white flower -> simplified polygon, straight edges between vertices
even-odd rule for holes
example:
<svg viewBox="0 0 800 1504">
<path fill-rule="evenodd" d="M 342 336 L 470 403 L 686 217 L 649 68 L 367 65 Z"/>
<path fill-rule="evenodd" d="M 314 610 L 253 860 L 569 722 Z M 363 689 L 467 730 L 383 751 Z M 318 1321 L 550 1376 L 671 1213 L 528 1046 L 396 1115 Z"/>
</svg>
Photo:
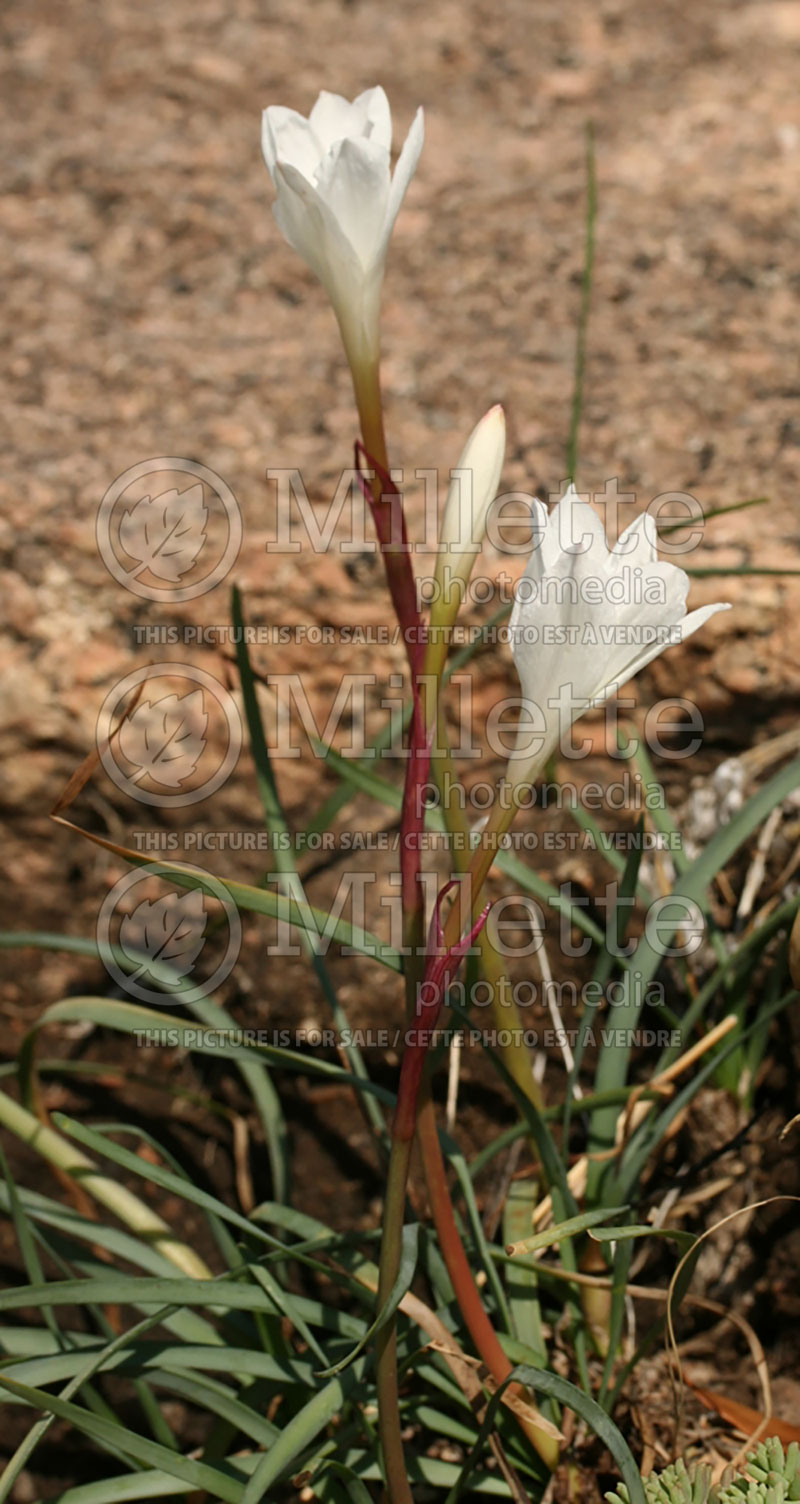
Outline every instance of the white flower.
<svg viewBox="0 0 800 1504">
<path fill-rule="evenodd" d="M 470 436 L 452 476 L 442 520 L 431 607 L 431 626 L 438 629 L 447 628 L 455 620 L 484 535 L 488 511 L 497 493 L 505 453 L 505 416 L 501 406 L 495 405 L 480 421 Z"/>
<path fill-rule="evenodd" d="M 530 782 L 556 747 L 562 734 L 587 708 L 601 704 L 669 646 L 684 641 L 727 604 L 715 603 L 685 614 L 689 580 L 683 569 L 657 558 L 657 533 L 653 518 L 647 512 L 638 517 L 609 551 L 602 523 L 593 510 L 571 486 L 549 515 L 541 502 L 535 501 L 533 526 L 538 540 L 518 586 L 510 623 L 512 652 L 522 688 L 523 704 L 516 742 L 506 773 L 515 783 Z"/>
<path fill-rule="evenodd" d="M 384 90 L 377 86 L 360 94 L 352 103 L 338 95 L 322 91 L 308 118 L 283 106 L 271 106 L 263 112 L 262 147 L 264 158 L 278 192 L 273 212 L 284 235 L 325 286 L 337 316 L 351 364 L 374 363 L 378 359 L 380 290 L 390 234 L 423 147 L 423 111 L 418 110 L 392 176 L 390 158 L 392 127 L 390 107 Z"/>
</svg>

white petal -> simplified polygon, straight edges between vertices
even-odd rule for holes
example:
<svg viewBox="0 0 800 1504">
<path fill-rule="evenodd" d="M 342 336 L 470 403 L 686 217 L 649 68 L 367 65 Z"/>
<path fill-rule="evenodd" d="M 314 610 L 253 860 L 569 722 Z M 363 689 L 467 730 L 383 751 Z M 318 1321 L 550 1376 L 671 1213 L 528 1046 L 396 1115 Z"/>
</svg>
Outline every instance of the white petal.
<svg viewBox="0 0 800 1504">
<path fill-rule="evenodd" d="M 732 609 L 732 603 L 715 603 L 697 608 L 686 616 L 681 625 L 681 642 L 684 642 L 700 628 L 714 615 L 721 611 Z"/>
<path fill-rule="evenodd" d="M 320 145 L 309 122 L 296 111 L 280 106 L 271 106 L 262 112 L 262 150 L 266 164 L 274 181 L 276 163 L 282 162 L 291 164 L 311 182 L 321 157 Z"/>
<path fill-rule="evenodd" d="M 353 107 L 363 111 L 364 124 L 363 134 L 390 153 L 392 141 L 392 121 L 390 105 L 384 89 L 380 86 L 375 86 L 359 95 L 355 100 Z"/>
<path fill-rule="evenodd" d="M 391 169 L 391 112 L 385 92 L 380 86 L 363 91 L 352 102 L 337 94 L 321 92 L 307 120 L 294 111 L 276 105 L 263 112 L 262 151 L 278 192 L 273 212 L 286 237 L 324 284 L 334 306 L 352 370 L 371 365 L 378 359 L 380 296 L 385 257 L 392 226 L 422 148 L 422 112 L 416 117 L 400 157 L 393 187 Z"/>
<path fill-rule="evenodd" d="M 593 508 L 577 491 L 574 485 L 570 485 L 551 513 L 550 518 L 551 536 L 561 552 L 581 554 L 605 561 L 609 552 L 603 523 Z"/>
<path fill-rule="evenodd" d="M 654 518 L 647 511 L 637 517 L 621 534 L 612 551 L 615 556 L 623 555 L 626 559 L 643 564 L 656 563 L 658 558 L 658 533 Z"/>
<path fill-rule="evenodd" d="M 310 111 L 309 122 L 319 140 L 322 154 L 326 154 L 332 146 L 351 136 L 361 134 L 361 111 L 355 111 L 352 103 L 340 95 L 323 90 Z"/>
<path fill-rule="evenodd" d="M 321 144 L 323 154 L 345 139 L 369 139 L 389 152 L 391 147 L 392 128 L 390 106 L 384 90 L 379 86 L 364 91 L 352 102 L 339 95 L 322 90 L 311 111 L 309 120 Z"/>
<path fill-rule="evenodd" d="M 530 579 L 540 581 L 545 575 L 564 576 L 577 572 L 596 574 L 605 568 L 608 557 L 608 550 L 602 523 L 590 505 L 571 486 L 547 516 L 547 524 L 537 545 L 533 548 L 525 573 Z"/>
<path fill-rule="evenodd" d="M 685 642 L 690 638 L 713 617 L 716 617 L 717 611 L 731 611 L 731 602 L 727 600 L 717 600 L 713 606 L 700 606 L 677 624 L 680 642 Z M 630 679 L 655 658 L 659 655 L 659 650 L 640 653 L 624 670 Z M 662 653 L 678 645 L 671 642 L 667 648 L 659 648 Z"/>
<path fill-rule="evenodd" d="M 512 650 L 520 678 L 524 701 L 530 707 L 527 716 L 522 712 L 516 746 L 508 760 L 507 775 L 516 782 L 530 782 L 557 746 L 562 735 L 588 708 L 601 705 L 651 662 L 678 642 L 683 642 L 716 613 L 730 608 L 729 603 L 716 603 L 693 611 L 678 624 L 676 642 L 654 641 L 618 667 L 612 678 L 601 674 L 599 686 L 588 693 L 581 669 L 581 657 L 596 662 L 597 648 L 577 652 L 567 649 L 561 656 L 561 672 L 552 668 L 553 653 L 542 649 L 540 644 L 521 641 Z M 551 703 L 563 687 L 576 703 L 575 712 L 560 721 L 558 709 Z M 530 719 L 533 715 L 536 727 L 543 727 L 543 737 L 531 728 Z"/>
<path fill-rule="evenodd" d="M 396 164 L 387 203 L 383 233 L 385 247 L 387 247 L 394 224 L 411 180 L 416 170 L 424 142 L 424 114 L 421 107 L 417 111 Z"/>
<path fill-rule="evenodd" d="M 276 171 L 277 200 L 274 206 L 275 217 L 288 242 L 304 259 L 326 288 L 335 306 L 351 287 L 356 294 L 363 279 L 363 272 L 356 254 L 329 209 L 315 189 L 299 171 L 291 166 L 278 164 Z"/>
<path fill-rule="evenodd" d="M 632 592 L 627 600 L 618 603 L 608 600 L 587 610 L 582 619 L 582 648 L 569 665 L 578 694 L 593 703 L 600 703 L 610 692 L 607 687 L 623 685 L 648 663 L 681 640 L 688 580 L 683 571 L 670 564 L 651 565 L 644 578 L 651 583 L 662 581 L 663 599 L 644 605 Z"/>
<path fill-rule="evenodd" d="M 530 500 L 531 518 L 532 552 L 522 578 L 523 582 L 538 578 L 536 565 L 549 523 L 549 515 L 545 504 L 533 496 Z M 509 623 L 512 651 L 514 653 L 514 636 L 516 629 L 522 624 L 522 620 L 527 604 L 527 587 L 520 581 L 516 589 Z"/>
<path fill-rule="evenodd" d="M 541 546 L 534 549 L 517 590 L 511 617 L 511 648 L 528 714 L 521 722 L 516 747 L 509 761 L 509 774 L 518 779 L 531 779 L 565 731 L 591 704 L 600 704 L 671 645 L 683 641 L 725 605 L 715 604 L 685 615 L 689 578 L 681 568 L 657 558 L 657 536 L 653 519 L 644 514 L 625 530 L 613 552 L 609 551 L 600 519 L 571 487 L 546 519 Z M 531 752 L 530 715 L 536 719 L 540 750 Z M 541 523 L 545 513 L 539 505 L 536 521 Z"/>
<path fill-rule="evenodd" d="M 516 594 L 518 624 L 526 629 L 538 624 L 562 628 L 567 632 L 577 628 L 601 611 L 613 622 L 617 619 L 617 607 L 603 596 L 610 558 L 601 522 L 591 507 L 571 487 L 549 515 L 538 547 L 534 547 Z M 565 649 L 572 669 L 578 664 L 583 677 L 592 671 L 591 660 L 573 653 L 565 636 L 563 643 L 535 656 L 550 675 L 556 675 Z M 601 600 L 601 605 L 592 604 L 593 594 Z"/>
<path fill-rule="evenodd" d="M 390 185 L 389 156 L 382 147 L 366 139 L 346 139 L 331 150 L 319 169 L 315 185 L 320 196 L 356 253 L 363 268 L 367 271 L 382 259 L 384 223 Z"/>
<path fill-rule="evenodd" d="M 675 639 L 667 643 L 656 643 L 644 648 L 632 659 L 617 670 L 612 687 L 603 691 L 603 699 L 632 678 L 657 657 L 670 648 L 684 642 L 708 621 L 716 613 L 731 609 L 730 603 L 715 603 L 696 609 L 675 625 Z"/>
</svg>

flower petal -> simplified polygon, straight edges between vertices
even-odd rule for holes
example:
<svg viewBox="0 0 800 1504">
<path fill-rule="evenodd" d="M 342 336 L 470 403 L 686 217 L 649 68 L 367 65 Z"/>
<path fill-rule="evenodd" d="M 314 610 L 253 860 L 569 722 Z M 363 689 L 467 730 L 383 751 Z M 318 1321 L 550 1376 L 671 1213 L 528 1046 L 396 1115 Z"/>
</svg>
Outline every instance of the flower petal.
<svg viewBox="0 0 800 1504">
<path fill-rule="evenodd" d="M 309 122 L 320 142 L 321 155 L 325 155 L 332 147 L 348 137 L 363 134 L 364 112 L 355 108 L 355 104 L 338 94 L 323 90 L 319 95 L 309 115 Z"/>
<path fill-rule="evenodd" d="M 623 556 L 627 559 L 635 559 L 637 563 L 647 564 L 658 562 L 658 533 L 654 518 L 647 511 L 639 515 L 620 535 L 612 551 L 614 556 Z"/>
<path fill-rule="evenodd" d="M 333 215 L 312 184 L 292 165 L 278 163 L 276 170 L 276 183 L 278 194 L 274 209 L 275 218 L 288 242 L 304 259 L 326 288 L 335 306 L 348 289 L 357 289 L 363 280 L 363 272 L 359 260 Z"/>
<path fill-rule="evenodd" d="M 396 164 L 386 207 L 383 235 L 384 252 L 388 245 L 394 224 L 411 180 L 417 167 L 424 142 L 424 114 L 422 108 L 418 108 Z"/>
<path fill-rule="evenodd" d="M 385 148 L 387 152 L 391 152 L 392 138 L 392 121 L 390 105 L 384 89 L 379 85 L 362 92 L 353 102 L 353 108 L 363 111 L 364 118 L 363 133 L 373 142 Z"/>
<path fill-rule="evenodd" d="M 683 641 L 725 605 L 715 604 L 686 615 L 689 578 L 680 567 L 658 559 L 655 521 L 644 513 L 624 532 L 610 553 L 599 518 L 571 487 L 543 523 L 541 503 L 536 508 L 536 522 L 544 529 L 540 547 L 534 549 L 517 588 L 511 619 L 511 646 L 524 701 L 516 745 L 509 761 L 509 774 L 521 782 L 531 779 L 564 733 L 590 705 L 599 705 L 670 646 Z"/>
<path fill-rule="evenodd" d="M 730 603 L 715 603 L 697 609 L 686 616 L 681 621 L 674 624 L 675 636 L 668 642 L 655 642 L 644 647 L 625 663 L 617 668 L 613 679 L 601 687 L 593 703 L 600 704 L 619 689 L 662 653 L 672 647 L 683 643 L 717 613 L 731 609 Z"/>
<path fill-rule="evenodd" d="M 265 162 L 275 182 L 275 165 L 279 162 L 292 165 L 312 183 L 321 157 L 320 144 L 308 120 L 297 112 L 282 106 L 270 106 L 262 112 L 262 150 Z"/>
<path fill-rule="evenodd" d="M 540 562 L 540 552 L 549 521 L 549 515 L 545 504 L 534 496 L 530 501 L 531 514 L 532 552 L 522 578 L 527 582 L 534 581 L 538 584 L 537 568 Z M 511 613 L 509 627 L 513 650 L 513 643 L 516 631 L 523 623 L 523 615 L 528 598 L 526 585 L 520 588 L 521 582 L 518 582 Z"/>
<path fill-rule="evenodd" d="M 392 131 L 390 106 L 384 90 L 378 86 L 362 92 L 352 103 L 340 95 L 325 91 L 321 92 L 310 113 L 309 120 L 320 142 L 322 155 L 345 139 L 368 139 L 390 151 Z"/>
<path fill-rule="evenodd" d="M 369 270 L 382 258 L 384 221 L 390 188 L 390 166 L 388 154 L 383 147 L 367 139 L 348 138 L 332 148 L 320 166 L 316 180 L 317 191 L 352 247 L 365 271 Z"/>
<path fill-rule="evenodd" d="M 275 105 L 263 112 L 262 153 L 279 194 L 273 210 L 281 229 L 324 285 L 334 306 L 357 389 L 364 373 L 373 371 L 379 356 L 380 294 L 385 258 L 392 227 L 418 158 L 422 143 L 422 115 L 419 111 L 401 153 L 393 185 L 391 169 L 392 112 L 384 90 L 380 86 L 365 90 L 352 101 L 323 90 L 306 120 L 294 111 Z"/>
<path fill-rule="evenodd" d="M 551 541 L 555 543 L 561 552 L 605 560 L 609 552 L 603 523 L 595 510 L 576 489 L 571 483 L 564 495 L 557 503 L 550 515 Z"/>
</svg>

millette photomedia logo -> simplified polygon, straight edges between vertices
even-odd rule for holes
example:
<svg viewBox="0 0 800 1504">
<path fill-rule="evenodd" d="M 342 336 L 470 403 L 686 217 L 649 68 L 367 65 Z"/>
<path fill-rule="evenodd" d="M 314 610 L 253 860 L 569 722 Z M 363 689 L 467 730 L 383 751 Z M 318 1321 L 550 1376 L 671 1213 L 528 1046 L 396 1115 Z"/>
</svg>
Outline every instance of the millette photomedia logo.
<svg viewBox="0 0 800 1504">
<path fill-rule="evenodd" d="M 202 878 L 202 887 L 162 889 L 169 879 L 165 873 L 156 886 L 151 872 L 135 870 L 124 875 L 105 896 L 97 921 L 98 952 L 107 972 L 124 992 L 142 1001 L 164 1005 L 171 996 L 184 1005 L 210 995 L 233 970 L 241 945 L 241 920 L 225 885 L 201 869 L 182 864 L 184 870 Z M 204 953 L 212 955 L 204 977 L 197 974 Z"/>
<path fill-rule="evenodd" d="M 114 579 L 137 596 L 150 601 L 175 603 L 190 600 L 209 592 L 225 578 L 237 558 L 242 540 L 242 518 L 236 499 L 227 484 L 213 471 L 196 461 L 177 457 L 150 458 L 129 468 L 113 482 L 102 499 L 97 516 L 96 535 L 100 556 Z"/>
<path fill-rule="evenodd" d="M 103 767 L 119 790 L 139 802 L 159 808 L 172 809 L 194 805 L 218 791 L 235 767 L 241 750 L 243 736 L 241 720 L 233 697 L 211 674 L 193 665 L 166 662 L 132 671 L 109 692 L 99 712 L 95 740 Z"/>
</svg>

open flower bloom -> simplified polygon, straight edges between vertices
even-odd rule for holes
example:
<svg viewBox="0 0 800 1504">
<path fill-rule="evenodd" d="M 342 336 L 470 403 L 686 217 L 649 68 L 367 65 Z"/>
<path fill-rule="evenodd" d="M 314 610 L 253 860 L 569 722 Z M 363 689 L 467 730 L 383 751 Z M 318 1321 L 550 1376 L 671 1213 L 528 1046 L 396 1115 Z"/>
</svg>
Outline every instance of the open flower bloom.
<svg viewBox="0 0 800 1504">
<path fill-rule="evenodd" d="M 446 632 L 455 620 L 483 540 L 489 508 L 496 496 L 505 453 L 505 417 L 501 405 L 496 405 L 487 412 L 474 429 L 453 472 L 441 524 L 430 617 L 433 643 L 442 643 L 446 657 Z"/>
<path fill-rule="evenodd" d="M 689 580 L 683 569 L 657 558 L 657 533 L 653 518 L 647 512 L 638 517 L 609 551 L 601 520 L 571 486 L 550 514 L 535 500 L 533 525 L 538 540 L 518 586 L 510 623 L 512 653 L 522 687 L 523 703 L 516 744 L 509 760 L 507 775 L 516 785 L 534 778 L 571 724 L 590 707 L 603 703 L 668 647 L 685 640 L 727 604 L 715 603 L 685 614 Z"/>
<path fill-rule="evenodd" d="M 352 103 L 338 95 L 322 91 L 307 119 L 292 109 L 274 105 L 263 111 L 262 146 L 264 158 L 277 190 L 274 213 L 283 234 L 325 286 L 337 316 L 351 367 L 355 369 L 377 362 L 379 343 L 379 308 L 382 277 L 391 232 L 423 147 L 423 111 L 417 112 L 392 176 L 390 158 L 392 126 L 389 102 L 383 89 L 377 86 L 360 94 Z"/>
</svg>

